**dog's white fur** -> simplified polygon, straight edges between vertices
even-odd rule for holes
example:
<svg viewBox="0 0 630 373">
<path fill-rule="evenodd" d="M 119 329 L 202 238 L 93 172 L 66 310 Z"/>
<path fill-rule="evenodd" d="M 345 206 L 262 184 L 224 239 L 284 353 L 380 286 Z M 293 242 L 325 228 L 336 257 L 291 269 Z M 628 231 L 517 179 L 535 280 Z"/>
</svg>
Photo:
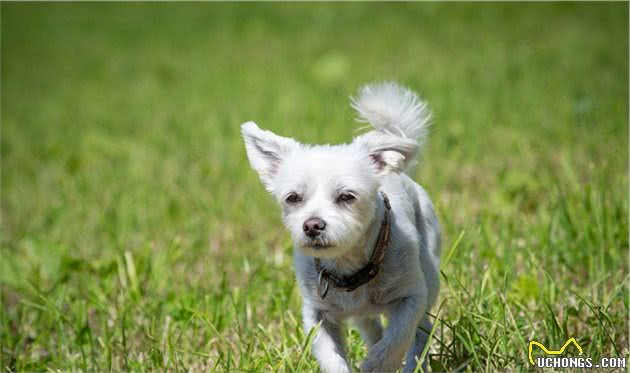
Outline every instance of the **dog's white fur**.
<svg viewBox="0 0 630 373">
<path fill-rule="evenodd" d="M 268 191 L 275 197 L 282 208 L 283 221 L 293 238 L 296 273 L 303 299 L 303 323 L 306 331 L 320 324 L 313 342 L 313 352 L 323 372 L 351 372 L 344 351 L 342 323 L 347 317 L 354 320 L 369 348 L 368 355 L 361 365 L 361 371 L 389 372 L 400 368 L 406 353 L 405 373 L 413 371 L 426 343 L 432 326 L 427 313 L 435 302 L 439 286 L 440 228 L 431 202 L 425 190 L 403 172 L 414 162 L 426 134 L 431 115 L 426 105 L 411 91 L 390 82 L 364 87 L 351 103 L 363 121 L 370 123 L 373 130 L 357 137 L 350 144 L 332 145 L 305 145 L 260 129 L 253 121 L 241 125 L 248 158 Z M 336 291 L 333 287 L 323 301 L 317 294 L 317 276 L 312 257 L 320 257 L 323 267 L 337 274 L 350 275 L 365 266 L 374 247 L 385 211 L 384 202 L 378 191 L 385 191 L 391 202 L 391 238 L 379 273 L 372 281 L 352 292 Z M 326 222 L 325 228 L 315 240 L 304 233 L 303 223 L 313 216 Z M 350 201 L 339 201 L 340 194 L 350 194 L 356 198 Z M 388 326 L 383 330 L 380 315 L 388 316 Z"/>
</svg>

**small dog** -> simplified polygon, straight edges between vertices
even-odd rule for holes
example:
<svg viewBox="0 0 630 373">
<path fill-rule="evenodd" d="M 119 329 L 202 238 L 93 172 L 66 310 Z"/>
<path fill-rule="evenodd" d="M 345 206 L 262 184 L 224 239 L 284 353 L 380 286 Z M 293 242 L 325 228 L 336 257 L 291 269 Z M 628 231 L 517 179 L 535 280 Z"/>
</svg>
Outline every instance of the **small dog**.
<svg viewBox="0 0 630 373">
<path fill-rule="evenodd" d="M 244 123 L 241 128 L 249 161 L 268 191 L 275 197 L 282 208 L 282 218 L 294 241 L 294 257 L 296 274 L 303 300 L 303 324 L 306 332 L 319 324 L 313 343 L 313 353 L 324 372 L 351 372 L 345 357 L 342 324 L 345 319 L 352 318 L 370 349 L 360 369 L 367 372 L 389 372 L 399 369 L 405 356 L 404 372 L 413 372 L 427 342 L 432 326 L 427 313 L 435 302 L 439 289 L 440 227 L 431 202 L 425 190 L 404 173 L 415 160 L 422 142 L 426 135 L 431 116 L 426 104 L 412 91 L 392 83 L 364 86 L 351 101 L 361 120 L 370 124 L 374 129 L 355 138 L 351 143 L 338 145 L 306 145 L 261 129 L 253 122 Z M 383 330 L 380 315 L 388 317 L 388 326 Z"/>
</svg>

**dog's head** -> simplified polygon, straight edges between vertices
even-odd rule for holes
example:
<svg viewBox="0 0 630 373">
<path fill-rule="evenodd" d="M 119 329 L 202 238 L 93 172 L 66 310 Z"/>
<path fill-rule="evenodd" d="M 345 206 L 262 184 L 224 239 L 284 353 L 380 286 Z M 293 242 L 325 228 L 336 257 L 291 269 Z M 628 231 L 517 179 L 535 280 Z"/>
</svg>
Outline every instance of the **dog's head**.
<svg viewBox="0 0 630 373">
<path fill-rule="evenodd" d="M 242 132 L 250 164 L 258 173 L 267 190 L 276 198 L 283 210 L 283 222 L 290 232 L 296 246 L 305 254 L 318 257 L 336 257 L 355 246 L 364 238 L 377 210 L 377 192 L 384 175 L 402 172 L 415 157 L 419 144 L 414 140 L 376 131 L 369 132 L 354 139 L 353 143 L 338 145 L 303 145 L 292 139 L 279 136 L 269 131 L 261 130 L 253 121 L 242 124 Z"/>
</svg>

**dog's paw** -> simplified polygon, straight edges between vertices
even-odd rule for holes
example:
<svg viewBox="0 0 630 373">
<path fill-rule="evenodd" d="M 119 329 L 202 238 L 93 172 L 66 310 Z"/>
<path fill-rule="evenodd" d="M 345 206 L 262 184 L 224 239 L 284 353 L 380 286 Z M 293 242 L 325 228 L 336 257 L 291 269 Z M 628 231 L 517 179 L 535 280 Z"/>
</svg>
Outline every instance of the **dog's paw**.
<svg viewBox="0 0 630 373">
<path fill-rule="evenodd" d="M 320 366 L 322 373 L 351 373 L 351 370 L 346 361 L 341 357 L 337 355 L 333 355 L 324 359 L 319 359 Z"/>
<path fill-rule="evenodd" d="M 401 361 L 391 356 L 391 350 L 388 354 L 387 346 L 382 340 L 374 345 L 361 365 L 361 372 L 393 372 L 400 368 L 401 362 L 397 365 L 396 361 Z"/>
<path fill-rule="evenodd" d="M 364 361 L 361 363 L 360 371 L 363 373 L 378 372 L 384 372 L 385 370 L 384 368 L 382 359 L 379 358 L 381 357 L 376 357 L 372 355 L 371 355 L 367 357 L 366 357 Z"/>
<path fill-rule="evenodd" d="M 392 372 L 396 369 L 388 369 L 384 366 L 382 361 L 377 361 L 366 358 L 362 363 L 360 369 L 361 373 L 380 373 L 392 371 Z"/>
<path fill-rule="evenodd" d="M 366 360 L 362 362 L 360 368 L 360 372 L 363 373 L 377 372 L 376 368 L 377 366 L 374 362 L 368 361 L 366 358 Z"/>
</svg>

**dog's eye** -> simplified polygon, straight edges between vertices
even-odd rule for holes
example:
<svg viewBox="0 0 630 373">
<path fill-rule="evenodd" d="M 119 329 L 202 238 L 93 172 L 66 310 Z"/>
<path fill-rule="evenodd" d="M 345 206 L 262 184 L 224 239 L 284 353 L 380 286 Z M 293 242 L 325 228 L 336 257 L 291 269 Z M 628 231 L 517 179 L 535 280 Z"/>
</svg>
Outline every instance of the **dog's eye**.
<svg viewBox="0 0 630 373">
<path fill-rule="evenodd" d="M 337 202 L 349 202 L 355 200 L 356 198 L 353 194 L 347 193 L 341 193 L 337 198 Z"/>
<path fill-rule="evenodd" d="M 294 204 L 302 201 L 302 197 L 299 194 L 295 193 L 291 193 L 285 199 L 287 203 Z"/>
</svg>

